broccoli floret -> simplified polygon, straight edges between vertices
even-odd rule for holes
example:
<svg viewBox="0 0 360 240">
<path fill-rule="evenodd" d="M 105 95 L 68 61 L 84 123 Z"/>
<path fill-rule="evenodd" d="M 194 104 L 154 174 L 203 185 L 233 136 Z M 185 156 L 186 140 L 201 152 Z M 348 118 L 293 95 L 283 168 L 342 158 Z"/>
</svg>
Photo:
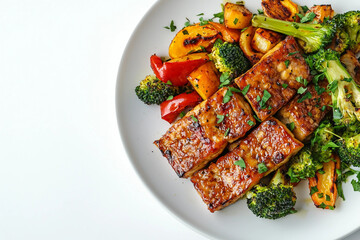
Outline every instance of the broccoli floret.
<svg viewBox="0 0 360 240">
<path fill-rule="evenodd" d="M 321 169 L 323 166 L 320 162 L 315 160 L 312 156 L 312 155 L 311 151 L 309 147 L 304 147 L 299 153 L 290 160 L 290 164 L 287 173 L 290 177 L 290 182 L 294 183 L 298 182 L 303 179 L 306 179 L 310 177 L 314 177 L 317 170 Z"/>
<path fill-rule="evenodd" d="M 349 35 L 350 39 L 350 48 L 352 48 L 359 44 L 360 44 L 360 11 L 350 11 L 343 14 L 344 22 L 344 27 Z"/>
<path fill-rule="evenodd" d="M 144 102 L 144 103 L 149 105 L 152 104 L 158 104 L 158 105 L 163 102 L 170 96 L 175 96 L 185 91 L 189 88 L 187 86 L 183 87 L 178 87 L 167 84 L 163 82 L 154 76 L 152 75 L 148 75 L 145 79 L 141 81 L 139 85 L 135 88 L 135 92 L 139 99 Z"/>
<path fill-rule="evenodd" d="M 253 189 L 247 193 L 247 204 L 249 209 L 257 216 L 262 218 L 271 219 L 277 219 L 285 216 L 292 213 L 297 212 L 294 208 L 296 201 L 296 196 L 293 190 L 293 186 L 287 183 L 284 175 L 280 169 L 278 169 L 268 186 L 255 185 Z"/>
<path fill-rule="evenodd" d="M 324 73 L 329 83 L 328 88 L 331 92 L 333 107 L 333 116 L 334 120 L 337 124 L 341 124 L 348 125 L 355 122 L 356 120 L 360 120 L 360 90 L 350 75 L 341 63 L 339 59 L 339 54 L 334 51 L 329 49 L 325 50 L 321 49 L 316 53 L 307 57 L 307 63 L 313 68 L 319 71 Z"/>
<path fill-rule="evenodd" d="M 331 49 L 341 54 L 342 53 L 348 48 L 350 44 L 350 40 L 349 35 L 344 29 L 340 28 L 338 28 L 336 32 L 334 38 L 332 46 L 331 44 Z"/>
<path fill-rule="evenodd" d="M 325 120 L 320 125 L 316 130 L 311 140 L 311 147 L 312 157 L 317 161 L 321 163 L 328 162 L 332 160 L 332 156 L 333 150 L 330 143 L 331 143 L 334 137 L 334 129 L 332 125 L 329 121 Z"/>
<path fill-rule="evenodd" d="M 338 150 L 339 156 L 344 163 L 350 164 L 356 167 L 360 167 L 360 134 L 350 137 L 349 134 L 345 134 L 347 135 L 345 136 L 338 141 L 339 148 Z"/>
<path fill-rule="evenodd" d="M 328 20 L 323 23 L 319 24 L 295 23 L 276 19 L 267 17 L 262 15 L 255 15 L 252 20 L 252 25 L 255 27 L 259 27 L 271 30 L 295 37 L 305 42 L 303 47 L 305 52 L 308 53 L 314 52 L 326 46 L 331 43 L 337 29 L 337 28 L 342 26 L 341 21 L 334 20 Z"/>
<path fill-rule="evenodd" d="M 225 72 L 229 73 L 232 77 L 236 77 L 241 74 L 245 72 L 250 68 L 250 64 L 248 60 L 244 55 L 242 51 L 238 45 L 232 44 L 228 42 L 222 42 L 219 38 L 215 43 L 212 49 L 210 56 L 211 60 L 214 61 L 216 67 L 219 71 L 223 73 Z"/>
</svg>

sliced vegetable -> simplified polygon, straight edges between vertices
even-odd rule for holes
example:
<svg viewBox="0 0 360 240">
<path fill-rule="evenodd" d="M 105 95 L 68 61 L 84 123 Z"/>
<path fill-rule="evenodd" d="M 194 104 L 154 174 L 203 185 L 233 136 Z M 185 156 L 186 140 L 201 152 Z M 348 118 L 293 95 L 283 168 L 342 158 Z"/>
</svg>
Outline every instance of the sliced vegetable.
<svg viewBox="0 0 360 240">
<path fill-rule="evenodd" d="M 287 21 L 294 22 L 298 19 L 297 14 L 299 13 L 299 9 L 297 4 L 296 4 L 290 0 L 262 0 L 262 5 L 264 13 L 267 17 L 270 17 L 278 19 Z"/>
<path fill-rule="evenodd" d="M 227 2 L 224 7 L 224 22 L 226 27 L 236 29 L 243 29 L 251 25 L 252 13 L 246 8 L 243 5 Z"/>
<path fill-rule="evenodd" d="M 263 53 L 255 52 L 251 45 L 252 40 L 256 29 L 253 27 L 251 26 L 249 27 L 241 33 L 239 42 L 240 46 L 240 47 L 248 60 L 254 65 L 255 64 L 259 61 L 264 54 Z"/>
<path fill-rule="evenodd" d="M 323 170 L 317 172 L 315 177 L 309 178 L 309 186 L 311 197 L 316 207 L 326 209 L 334 209 L 337 196 L 337 189 L 336 182 L 337 176 L 336 169 L 340 169 L 340 160 L 338 156 L 333 154 L 334 159 L 336 162 L 332 160 L 323 164 Z"/>
<path fill-rule="evenodd" d="M 192 52 L 204 51 L 202 49 L 209 49 L 218 38 L 221 38 L 221 33 L 210 24 L 201 25 L 203 24 L 196 24 L 184 28 L 178 32 L 172 41 L 169 47 L 169 55 L 172 59 L 182 57 L 187 55 Z"/>
<path fill-rule="evenodd" d="M 167 84 L 169 80 L 174 86 L 182 86 L 188 84 L 187 76 L 195 69 L 209 60 L 209 58 L 206 53 L 196 53 L 180 58 L 171 60 L 167 62 L 163 62 L 161 58 L 156 55 L 152 55 L 150 59 L 151 67 L 158 78 Z"/>
<path fill-rule="evenodd" d="M 240 34 L 241 33 L 240 30 L 235 29 L 231 29 L 222 24 L 214 22 L 209 22 L 210 26 L 211 25 L 220 32 L 221 32 L 222 38 L 224 41 L 232 43 L 239 42 Z"/>
<path fill-rule="evenodd" d="M 207 62 L 196 69 L 191 73 L 190 74 L 187 79 L 192 85 L 197 92 L 204 100 L 208 98 L 212 95 L 217 91 L 220 84 L 219 75 L 219 73 L 216 68 L 214 63 L 212 62 Z"/>
<path fill-rule="evenodd" d="M 197 105 L 198 103 L 202 101 L 202 99 L 196 91 L 194 91 L 190 93 L 183 93 L 174 97 L 172 100 L 167 100 L 160 104 L 161 118 L 169 122 L 170 123 L 174 122 L 180 113 L 188 107 L 193 107 Z"/>
</svg>

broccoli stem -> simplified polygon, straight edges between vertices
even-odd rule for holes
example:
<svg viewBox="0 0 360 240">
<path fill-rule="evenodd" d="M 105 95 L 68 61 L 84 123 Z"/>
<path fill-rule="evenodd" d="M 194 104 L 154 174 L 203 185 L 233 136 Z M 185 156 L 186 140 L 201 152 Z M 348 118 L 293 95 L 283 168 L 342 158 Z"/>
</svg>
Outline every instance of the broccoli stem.
<svg viewBox="0 0 360 240">
<path fill-rule="evenodd" d="M 339 81 L 344 79 L 345 78 L 352 78 L 345 68 L 340 62 L 339 60 L 328 60 L 323 62 L 323 65 L 326 70 L 324 73 L 327 79 L 330 84 L 334 81 L 337 80 Z"/>
<path fill-rule="evenodd" d="M 270 182 L 269 185 L 273 185 L 284 184 L 284 185 L 286 184 L 285 181 L 285 177 L 282 172 L 281 169 L 278 169 L 273 177 Z"/>
<path fill-rule="evenodd" d="M 309 34 L 319 31 L 319 29 L 323 26 L 319 24 L 309 24 L 290 22 L 276 19 L 267 17 L 262 15 L 257 15 L 253 17 L 252 24 L 253 26 L 258 27 L 264 28 L 278 32 L 280 32 L 287 35 L 290 35 L 303 40 L 306 41 Z"/>
<path fill-rule="evenodd" d="M 290 22 L 267 17 L 262 15 L 255 15 L 252 20 L 252 25 L 255 27 L 259 27 L 271 30 L 278 32 L 298 38 L 305 42 L 304 48 L 305 52 L 309 53 L 314 52 L 325 46 L 331 42 L 333 37 L 336 30 L 331 24 L 310 24 Z"/>
</svg>

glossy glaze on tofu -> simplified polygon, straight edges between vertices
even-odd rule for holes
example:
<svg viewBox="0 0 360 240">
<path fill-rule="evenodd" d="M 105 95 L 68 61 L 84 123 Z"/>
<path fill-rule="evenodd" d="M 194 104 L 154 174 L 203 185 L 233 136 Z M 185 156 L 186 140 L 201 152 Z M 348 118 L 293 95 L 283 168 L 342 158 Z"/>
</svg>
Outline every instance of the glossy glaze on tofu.
<svg viewBox="0 0 360 240">
<path fill-rule="evenodd" d="M 191 180 L 199 194 L 211 212 L 219 210 L 233 203 L 243 196 L 250 189 L 259 182 L 261 178 L 280 167 L 288 161 L 290 157 L 297 153 L 304 145 L 294 138 L 293 134 L 277 119 L 271 117 L 262 123 L 244 139 L 239 141 L 239 145 L 232 151 L 219 158 L 215 163 L 211 163 L 209 167 L 199 171 L 192 176 Z M 267 167 L 267 172 L 259 173 L 258 165 L 262 163 Z M 234 163 L 242 159 L 245 163 L 245 169 Z"/>
<path fill-rule="evenodd" d="M 303 57 L 300 49 L 294 38 L 288 36 L 261 58 L 261 60 L 245 73 L 235 80 L 240 89 L 244 89 L 247 85 L 251 85 L 245 97 L 248 100 L 259 119 L 263 121 L 268 117 L 273 115 L 291 99 L 296 93 L 298 88 L 305 85 L 301 83 L 305 78 L 308 83 L 310 80 L 310 70 Z M 272 95 L 263 105 L 262 102 L 265 90 Z"/>
<path fill-rule="evenodd" d="M 299 95 L 294 98 L 285 106 L 278 112 L 277 117 L 285 124 L 293 124 L 294 128 L 292 131 L 295 136 L 298 140 L 303 141 L 307 140 L 310 136 L 316 129 L 321 121 L 325 116 L 331 109 L 330 105 L 332 104 L 332 100 L 330 94 L 324 89 L 327 89 L 327 79 L 319 82 L 318 88 L 312 84 L 307 87 L 307 91 L 303 94 Z M 309 93 L 311 94 L 311 98 L 306 98 L 305 100 L 301 101 L 304 96 Z M 321 93 L 319 96 L 318 92 Z"/>
<path fill-rule="evenodd" d="M 206 166 L 207 163 L 220 155 L 229 142 L 232 142 L 242 137 L 251 129 L 253 124 L 249 125 L 249 121 L 255 123 L 256 121 L 252 115 L 252 111 L 250 107 L 243 97 L 234 92 L 229 102 L 223 103 L 224 96 L 229 89 L 225 87 L 218 91 L 212 96 L 198 105 L 179 120 L 158 140 L 154 142 L 168 161 L 179 177 L 189 177 L 196 171 Z M 224 119 L 220 122 L 220 116 Z"/>
</svg>

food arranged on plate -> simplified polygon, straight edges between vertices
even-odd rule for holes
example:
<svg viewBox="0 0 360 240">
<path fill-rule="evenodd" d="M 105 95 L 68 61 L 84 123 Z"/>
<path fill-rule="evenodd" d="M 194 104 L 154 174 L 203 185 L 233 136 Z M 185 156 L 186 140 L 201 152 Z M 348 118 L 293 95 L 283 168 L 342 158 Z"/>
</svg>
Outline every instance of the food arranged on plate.
<svg viewBox="0 0 360 240">
<path fill-rule="evenodd" d="M 199 22 L 193 23 L 186 19 L 185 26 L 177 32 L 169 47 L 169 60 L 155 54 L 150 57 L 150 64 L 154 74 L 146 76 L 134 90 L 138 98 L 146 104 L 160 105 L 161 118 L 172 124 L 166 133 L 154 142 L 179 177 L 190 179 L 201 198 L 211 212 L 218 211 L 242 198 L 247 198 L 248 207 L 256 216 L 269 219 L 277 219 L 295 212 L 297 183 L 308 180 L 309 195 L 317 208 L 334 210 L 338 197 L 345 199 L 341 184 L 351 176 L 356 177 L 350 181 L 355 192 L 360 190 L 360 137 L 360 64 L 357 57 L 360 52 L 360 11 L 355 10 L 339 14 L 328 5 L 301 6 L 290 0 L 261 0 L 262 9 L 255 14 L 248 10 L 244 2 L 222 4 L 222 11 L 213 15 L 212 19 L 205 19 L 203 13 L 198 14 Z M 174 32 L 177 28 L 172 20 L 170 26 L 164 27 Z"/>
</svg>

